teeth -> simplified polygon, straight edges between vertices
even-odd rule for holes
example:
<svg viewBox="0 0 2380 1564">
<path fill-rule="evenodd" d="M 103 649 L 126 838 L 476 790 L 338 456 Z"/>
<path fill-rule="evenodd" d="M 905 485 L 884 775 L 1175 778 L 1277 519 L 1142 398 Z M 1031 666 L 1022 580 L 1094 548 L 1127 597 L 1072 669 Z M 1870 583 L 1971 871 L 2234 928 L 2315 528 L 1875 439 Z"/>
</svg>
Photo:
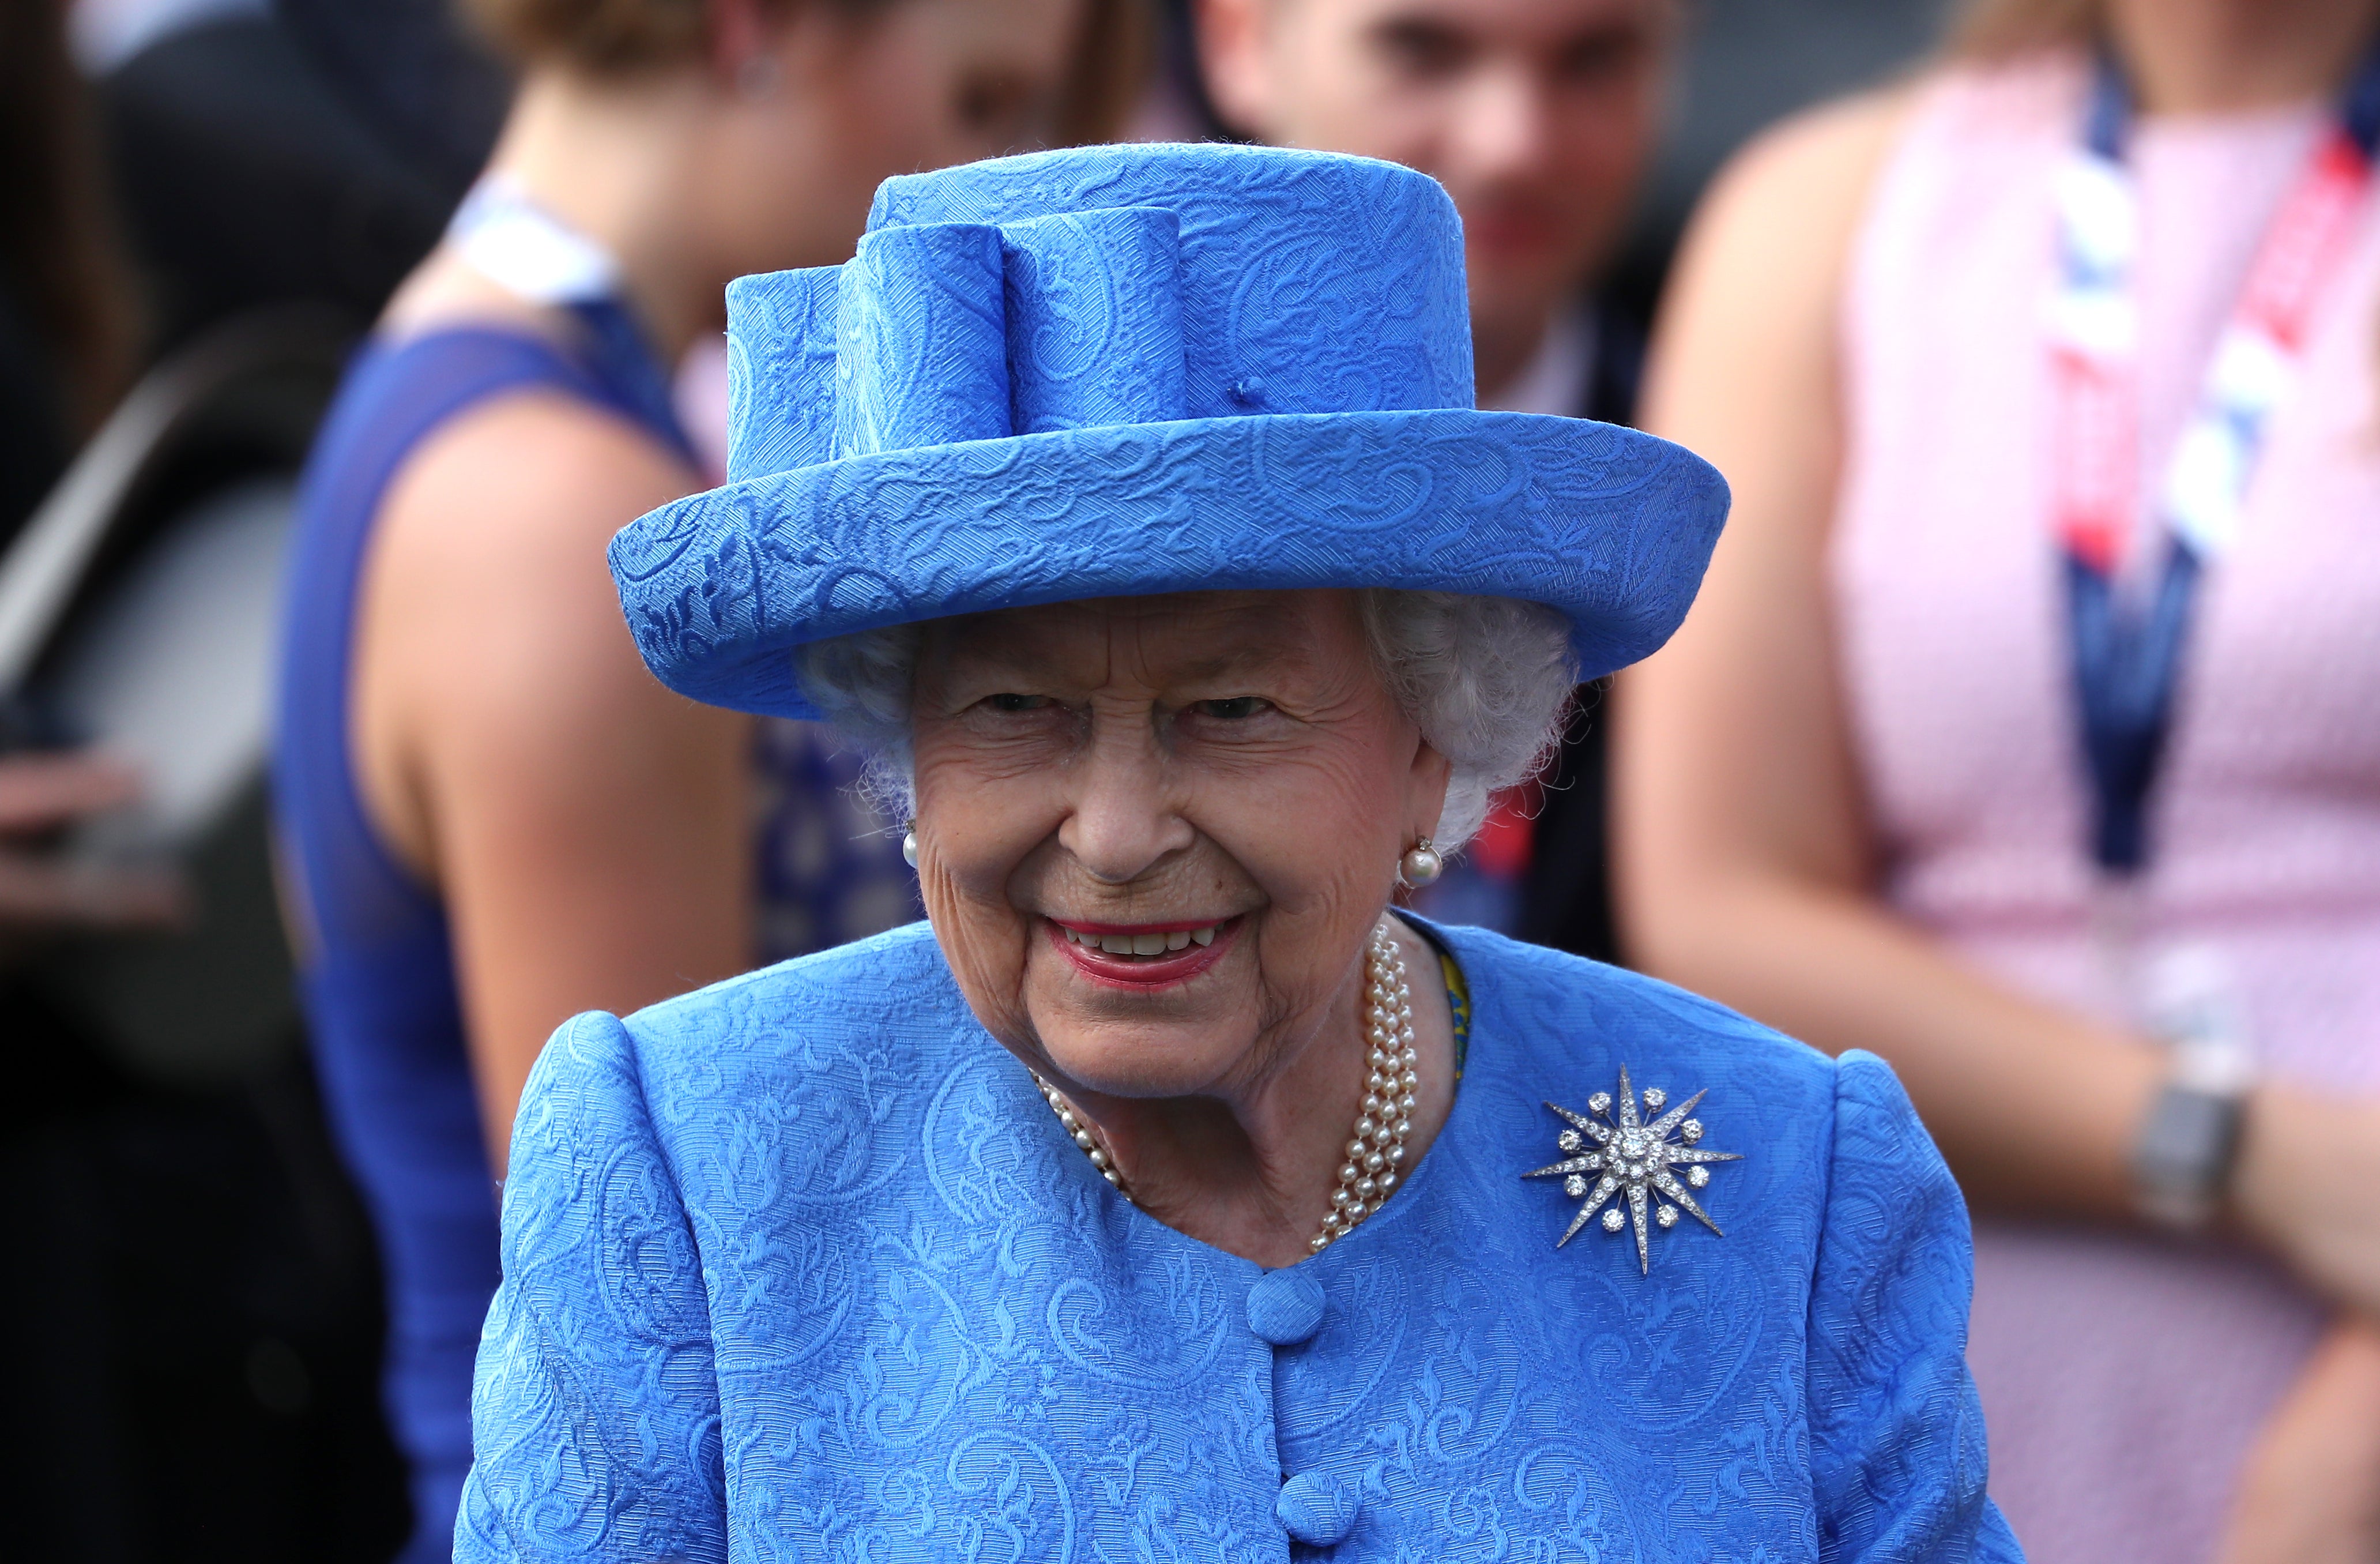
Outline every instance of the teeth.
<svg viewBox="0 0 2380 1564">
<path fill-rule="evenodd" d="M 1177 930 L 1163 934 L 1117 935 L 1095 935 L 1063 927 L 1066 938 L 1075 944 L 1109 954 L 1148 957 L 1181 951 L 1194 944 L 1202 947 L 1210 947 L 1216 937 L 1217 926 L 1211 925 L 1196 930 Z"/>
</svg>

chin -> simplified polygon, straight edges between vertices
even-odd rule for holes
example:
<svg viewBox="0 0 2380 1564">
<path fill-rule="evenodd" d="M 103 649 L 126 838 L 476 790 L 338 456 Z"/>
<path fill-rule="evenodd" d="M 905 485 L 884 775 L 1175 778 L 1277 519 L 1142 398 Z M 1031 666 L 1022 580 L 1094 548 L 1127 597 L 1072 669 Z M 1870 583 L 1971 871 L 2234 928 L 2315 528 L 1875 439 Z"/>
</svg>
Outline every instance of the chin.
<svg viewBox="0 0 2380 1564">
<path fill-rule="evenodd" d="M 1254 1039 L 1227 1037 L 1220 1024 L 1190 1020 L 1103 1023 L 1069 1017 L 1037 1028 L 1044 1052 L 1060 1074 L 1087 1091 L 1116 1097 L 1155 1099 L 1196 1095 L 1224 1076 L 1247 1052 Z"/>
</svg>

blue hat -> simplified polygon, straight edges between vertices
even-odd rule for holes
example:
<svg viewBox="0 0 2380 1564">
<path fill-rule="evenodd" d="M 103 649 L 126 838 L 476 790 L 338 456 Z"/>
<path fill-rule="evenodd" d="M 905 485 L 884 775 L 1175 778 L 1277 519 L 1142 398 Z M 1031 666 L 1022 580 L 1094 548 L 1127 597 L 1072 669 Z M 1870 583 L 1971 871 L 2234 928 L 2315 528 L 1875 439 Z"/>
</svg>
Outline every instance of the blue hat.
<svg viewBox="0 0 2380 1564">
<path fill-rule="evenodd" d="M 855 258 L 845 265 L 742 277 L 728 289 L 732 430 L 727 483 L 654 510 L 616 535 L 609 556 L 634 637 L 654 675 L 690 698 L 749 711 L 809 717 L 789 653 L 804 643 L 890 624 L 1067 600 L 1196 590 L 1391 587 L 1527 598 L 1565 613 L 1585 674 L 1609 672 L 1659 647 L 1690 605 L 1728 507 L 1725 483 L 1701 459 L 1659 439 L 1591 421 L 1475 410 L 1459 217 L 1435 180 L 1387 162 L 1224 144 L 1056 151 L 891 179 L 880 189 Z"/>
</svg>

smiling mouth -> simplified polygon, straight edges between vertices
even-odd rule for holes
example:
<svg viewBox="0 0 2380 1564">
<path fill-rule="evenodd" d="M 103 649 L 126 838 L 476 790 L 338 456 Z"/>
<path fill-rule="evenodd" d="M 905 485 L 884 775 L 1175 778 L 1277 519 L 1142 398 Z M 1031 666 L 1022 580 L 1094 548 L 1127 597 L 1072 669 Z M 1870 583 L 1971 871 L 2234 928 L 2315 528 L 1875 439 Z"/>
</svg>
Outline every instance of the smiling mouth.
<svg viewBox="0 0 2380 1564">
<path fill-rule="evenodd" d="M 1163 990 L 1194 978 L 1221 959 L 1231 947 L 1243 917 L 1238 915 L 1208 923 L 1178 923 L 1127 925 L 1048 922 L 1050 943 L 1068 958 L 1075 970 L 1096 983 L 1134 991 Z"/>
<path fill-rule="evenodd" d="M 1058 929 L 1070 943 L 1113 957 L 1157 958 L 1193 947 L 1211 947 L 1221 923 L 1189 928 L 1103 932 L 1059 923 Z"/>
</svg>

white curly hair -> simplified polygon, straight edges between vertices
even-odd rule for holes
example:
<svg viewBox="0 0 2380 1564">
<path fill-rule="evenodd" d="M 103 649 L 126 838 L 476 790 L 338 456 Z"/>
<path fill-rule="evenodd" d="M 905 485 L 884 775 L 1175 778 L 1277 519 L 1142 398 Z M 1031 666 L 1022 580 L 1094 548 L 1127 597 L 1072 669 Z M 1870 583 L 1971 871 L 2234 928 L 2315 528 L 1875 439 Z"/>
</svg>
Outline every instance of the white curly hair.
<svg viewBox="0 0 2380 1564">
<path fill-rule="evenodd" d="M 1357 593 L 1364 626 L 1382 678 L 1401 707 L 1452 767 L 1448 794 L 1433 841 L 1441 852 L 1452 853 L 1477 833 L 1495 793 L 1534 774 L 1559 741 L 1579 673 L 1565 619 L 1553 608 L 1516 599 L 1392 589 L 1364 589 Z M 860 632 L 804 646 L 795 654 L 796 679 L 815 707 L 850 739 L 871 751 L 862 787 L 874 805 L 897 821 L 914 813 L 915 796 L 907 723 L 920 628 L 913 623 Z"/>
</svg>

